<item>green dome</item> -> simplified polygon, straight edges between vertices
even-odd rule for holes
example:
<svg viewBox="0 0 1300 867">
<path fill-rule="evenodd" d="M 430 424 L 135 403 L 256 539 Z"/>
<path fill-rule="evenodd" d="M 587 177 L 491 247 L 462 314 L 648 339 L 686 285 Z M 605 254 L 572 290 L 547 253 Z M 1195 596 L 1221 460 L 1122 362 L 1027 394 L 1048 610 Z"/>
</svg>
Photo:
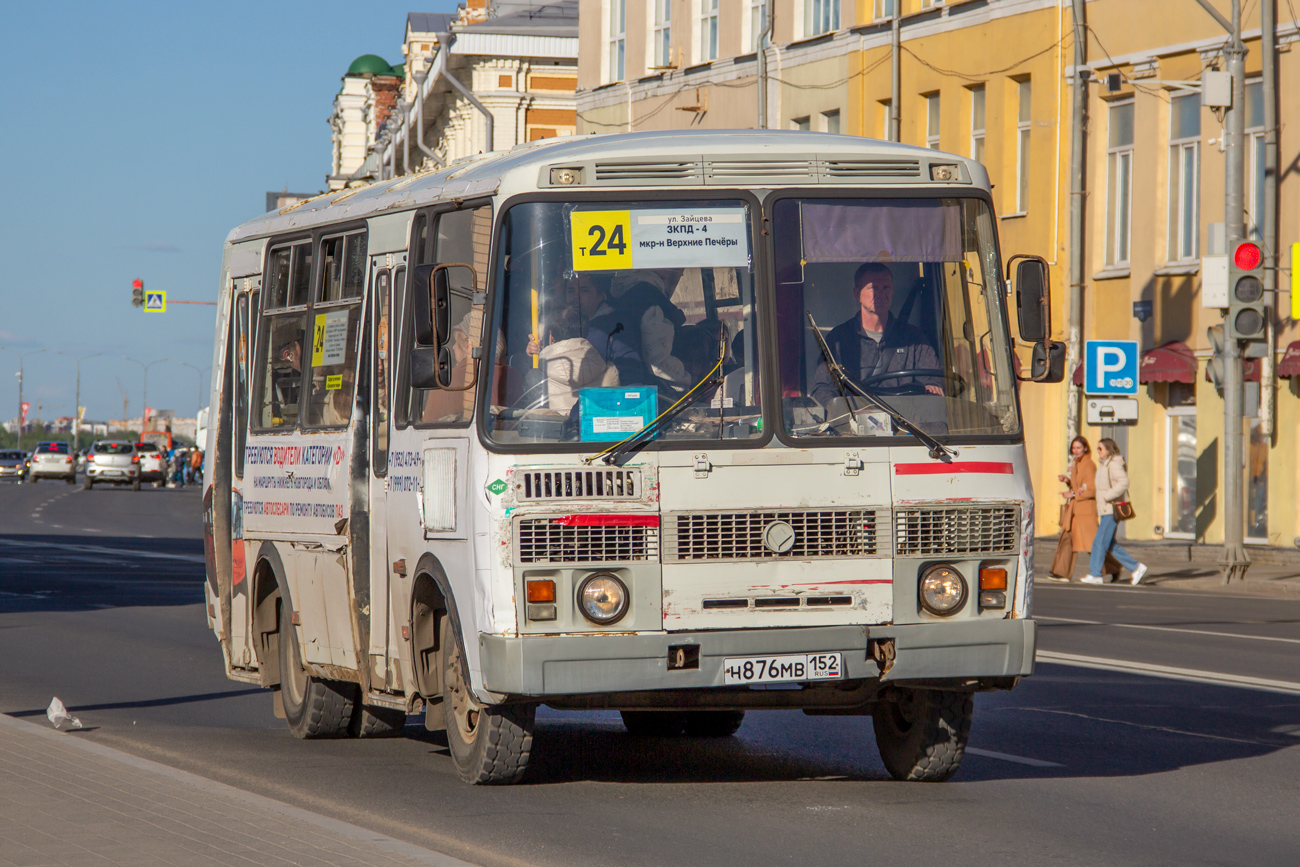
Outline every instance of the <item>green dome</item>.
<svg viewBox="0 0 1300 867">
<path fill-rule="evenodd" d="M 354 60 L 348 69 L 346 75 L 394 75 L 393 68 L 383 59 L 377 55 L 367 54 L 361 56 Z"/>
<path fill-rule="evenodd" d="M 392 74 L 400 78 L 405 78 L 405 64 L 403 63 L 392 66 Z"/>
</svg>

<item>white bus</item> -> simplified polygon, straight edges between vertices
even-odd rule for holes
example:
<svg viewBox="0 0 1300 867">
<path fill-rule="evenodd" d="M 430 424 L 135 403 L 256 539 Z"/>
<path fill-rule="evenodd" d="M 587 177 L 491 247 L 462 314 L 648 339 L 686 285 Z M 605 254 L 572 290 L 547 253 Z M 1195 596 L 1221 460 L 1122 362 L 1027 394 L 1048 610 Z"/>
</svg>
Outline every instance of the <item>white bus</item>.
<svg viewBox="0 0 1300 867">
<path fill-rule="evenodd" d="M 422 709 L 426 727 L 445 730 L 457 771 L 469 783 L 516 782 L 529 762 L 536 707 L 618 710 L 632 735 L 730 736 L 749 709 L 798 708 L 809 714 L 872 715 L 882 761 L 896 779 L 945 780 L 957 770 L 968 737 L 975 691 L 1010 688 L 1033 669 L 1036 624 L 1030 619 L 1034 509 L 1019 409 L 1019 380 L 1061 381 L 1064 346 L 1049 340 L 1046 262 L 1017 256 L 1014 305 L 1004 278 L 988 178 L 979 163 L 940 152 L 840 135 L 732 130 L 556 138 L 470 159 L 439 170 L 324 195 L 236 227 L 226 241 L 219 303 L 205 494 L 208 614 L 230 678 L 274 689 L 274 708 L 299 738 L 391 735 Z M 1033 353 L 1022 374 L 1014 354 L 1009 307 Z"/>
</svg>

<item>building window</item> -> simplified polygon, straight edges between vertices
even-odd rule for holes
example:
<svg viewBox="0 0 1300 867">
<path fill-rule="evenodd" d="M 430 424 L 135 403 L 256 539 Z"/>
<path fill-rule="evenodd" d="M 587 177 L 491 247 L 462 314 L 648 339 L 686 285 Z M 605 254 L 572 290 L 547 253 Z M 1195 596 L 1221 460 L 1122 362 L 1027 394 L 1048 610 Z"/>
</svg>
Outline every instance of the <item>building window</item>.
<svg viewBox="0 0 1300 867">
<path fill-rule="evenodd" d="M 800 131 L 808 131 L 811 129 L 809 116 L 792 119 L 792 129 Z"/>
<path fill-rule="evenodd" d="M 717 59 L 718 41 L 718 0 L 699 0 L 701 9 L 700 18 L 700 31 L 699 58 L 700 62 L 707 62 Z"/>
<path fill-rule="evenodd" d="M 1195 537 L 1196 523 L 1197 433 L 1196 406 L 1169 407 L 1166 417 L 1166 527 L 1164 537 L 1191 539 Z"/>
<path fill-rule="evenodd" d="M 671 0 L 654 0 L 652 66 L 666 68 L 671 66 Z"/>
<path fill-rule="evenodd" d="M 879 138 L 882 140 L 891 140 L 891 100 L 886 99 L 879 101 Z"/>
<path fill-rule="evenodd" d="M 1246 540 L 1258 544 L 1268 544 L 1268 474 L 1269 438 L 1264 434 L 1261 420 L 1253 417 L 1249 422 L 1249 441 L 1247 457 L 1247 471 Z"/>
<path fill-rule="evenodd" d="M 1262 224 L 1265 177 L 1264 168 L 1264 98 L 1262 81 L 1256 80 L 1246 84 L 1246 97 L 1245 138 L 1247 160 L 1246 183 L 1247 234 L 1254 240 L 1262 240 Z"/>
<path fill-rule="evenodd" d="M 970 88 L 971 106 L 971 130 L 970 157 L 981 163 L 984 161 L 985 141 L 985 87 L 981 85 Z"/>
<path fill-rule="evenodd" d="M 811 37 L 839 30 L 840 22 L 839 0 L 805 0 L 805 36 Z"/>
<path fill-rule="evenodd" d="M 757 51 L 762 48 L 763 36 L 766 26 L 767 5 L 763 0 L 747 0 L 749 8 L 750 36 L 749 45 L 749 51 Z"/>
<path fill-rule="evenodd" d="M 1028 205 L 1030 162 L 1031 104 L 1032 89 L 1030 80 L 1017 82 L 1018 109 L 1017 124 L 1017 198 L 1016 209 L 1018 213 L 1027 213 Z"/>
<path fill-rule="evenodd" d="M 938 93 L 924 96 L 926 107 L 926 147 L 932 149 L 939 149 L 940 143 L 940 98 Z"/>
<path fill-rule="evenodd" d="M 1198 253 L 1199 218 L 1199 159 L 1200 127 L 1200 94 L 1173 96 L 1170 102 L 1170 123 L 1168 243 L 1168 260 L 1173 261 L 1194 260 Z"/>
<path fill-rule="evenodd" d="M 840 111 L 838 110 L 827 111 L 822 113 L 822 127 L 824 132 L 838 134 L 840 131 Z"/>
<path fill-rule="evenodd" d="M 609 56 L 609 81 L 623 81 L 625 74 L 626 0 L 614 0 L 610 5 L 609 34 L 608 46 Z"/>
<path fill-rule="evenodd" d="M 1106 265 L 1111 266 L 1128 265 L 1129 254 L 1134 128 L 1134 103 L 1130 101 L 1110 106 L 1108 114 L 1107 185 L 1106 218 Z"/>
<path fill-rule="evenodd" d="M 886 19 L 890 19 L 894 16 L 895 0 L 874 0 L 874 7 L 873 16 L 875 20 Z"/>
</svg>

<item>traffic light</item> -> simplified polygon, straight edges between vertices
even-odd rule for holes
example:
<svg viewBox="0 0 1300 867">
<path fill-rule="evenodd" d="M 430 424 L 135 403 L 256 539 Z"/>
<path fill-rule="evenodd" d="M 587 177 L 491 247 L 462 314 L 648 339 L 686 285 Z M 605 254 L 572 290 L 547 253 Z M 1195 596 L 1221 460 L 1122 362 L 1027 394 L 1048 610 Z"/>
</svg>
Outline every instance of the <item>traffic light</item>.
<svg viewBox="0 0 1300 867">
<path fill-rule="evenodd" d="M 1264 339 L 1269 312 L 1261 279 L 1263 258 L 1261 248 L 1252 242 L 1243 242 L 1238 244 L 1228 264 L 1229 305 L 1227 318 L 1228 336 L 1242 341 L 1255 341 Z"/>
<path fill-rule="evenodd" d="M 1222 391 L 1225 377 L 1225 371 L 1224 348 L 1225 344 L 1224 331 L 1224 325 L 1220 324 L 1212 326 L 1207 329 L 1207 335 L 1213 351 L 1213 356 L 1207 361 L 1207 374 L 1217 390 Z"/>
<path fill-rule="evenodd" d="M 144 299 L 143 280 L 138 278 L 132 281 L 132 305 L 138 308 L 143 307 L 144 303 Z"/>
</svg>

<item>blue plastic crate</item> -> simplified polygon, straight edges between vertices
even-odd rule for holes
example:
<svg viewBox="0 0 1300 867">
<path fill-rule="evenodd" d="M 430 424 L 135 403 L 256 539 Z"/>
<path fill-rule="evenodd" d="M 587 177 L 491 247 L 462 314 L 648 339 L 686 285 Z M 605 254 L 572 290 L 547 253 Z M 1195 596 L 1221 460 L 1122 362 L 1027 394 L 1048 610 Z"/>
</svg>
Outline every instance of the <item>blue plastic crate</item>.
<svg viewBox="0 0 1300 867">
<path fill-rule="evenodd" d="M 652 386 L 611 388 L 583 388 L 579 393 L 581 436 L 583 441 L 616 441 L 624 439 L 639 430 L 657 415 L 657 388 Z"/>
</svg>

